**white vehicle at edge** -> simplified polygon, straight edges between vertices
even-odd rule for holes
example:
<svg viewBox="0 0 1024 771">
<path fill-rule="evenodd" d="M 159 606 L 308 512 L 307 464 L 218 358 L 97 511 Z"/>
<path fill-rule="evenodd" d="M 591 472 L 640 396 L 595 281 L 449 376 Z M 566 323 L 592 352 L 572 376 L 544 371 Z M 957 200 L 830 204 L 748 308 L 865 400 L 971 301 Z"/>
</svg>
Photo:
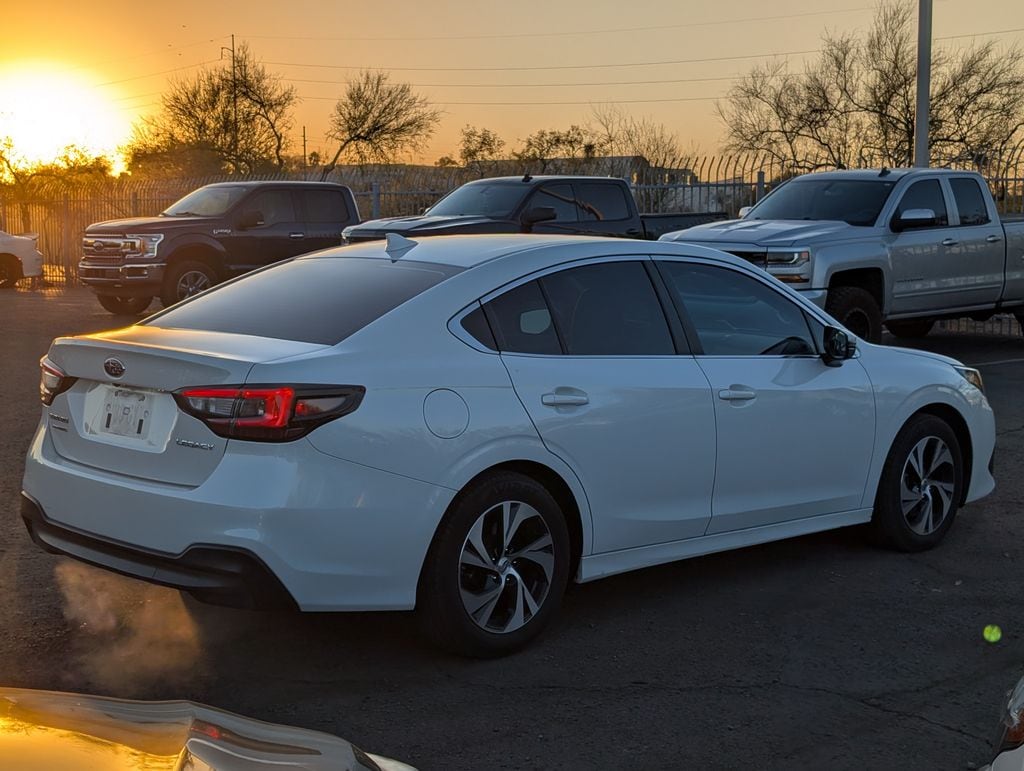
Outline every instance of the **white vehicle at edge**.
<svg viewBox="0 0 1024 771">
<path fill-rule="evenodd" d="M 37 249 L 38 234 L 13 235 L 0 230 L 0 287 L 11 287 L 22 278 L 42 276 L 43 256 Z"/>
<path fill-rule="evenodd" d="M 860 343 L 821 310 L 738 257 L 680 243 L 547 236 L 455 236 L 412 242 L 392 235 L 389 240 L 330 250 L 286 261 L 217 287 L 123 330 L 55 340 L 42 363 L 43 418 L 28 452 L 22 514 L 39 546 L 120 572 L 188 590 L 202 600 L 249 606 L 284 605 L 314 611 L 417 609 L 428 636 L 446 648 L 471 655 L 500 655 L 523 645 L 552 618 L 569 579 L 584 582 L 645 566 L 869 521 L 885 543 L 903 551 L 929 548 L 944 538 L 959 506 L 990 493 L 995 428 L 979 373 L 943 356 Z"/>
</svg>

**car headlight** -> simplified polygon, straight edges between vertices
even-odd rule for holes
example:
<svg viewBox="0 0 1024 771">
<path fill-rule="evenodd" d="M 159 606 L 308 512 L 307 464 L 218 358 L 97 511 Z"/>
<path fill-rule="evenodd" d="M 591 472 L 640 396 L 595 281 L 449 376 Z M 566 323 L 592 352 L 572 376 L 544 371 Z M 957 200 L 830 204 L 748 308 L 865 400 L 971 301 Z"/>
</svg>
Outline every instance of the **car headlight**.
<svg viewBox="0 0 1024 771">
<path fill-rule="evenodd" d="M 134 242 L 134 247 L 133 251 L 142 257 L 151 258 L 156 256 L 159 244 L 164 238 L 164 234 L 127 234 L 126 237 L 129 242 Z"/>
<path fill-rule="evenodd" d="M 956 371 L 966 380 L 980 391 L 984 392 L 983 380 L 980 371 L 974 368 L 963 366 L 955 366 Z"/>
<path fill-rule="evenodd" d="M 803 264 L 809 261 L 811 257 L 810 249 L 802 248 L 796 249 L 768 249 L 766 259 L 769 266 L 795 266 Z"/>
<path fill-rule="evenodd" d="M 788 284 L 805 284 L 810 282 L 811 278 L 808 264 L 811 258 L 811 250 L 804 248 L 790 248 L 788 249 L 768 249 L 766 256 L 767 270 L 776 278 Z"/>
</svg>

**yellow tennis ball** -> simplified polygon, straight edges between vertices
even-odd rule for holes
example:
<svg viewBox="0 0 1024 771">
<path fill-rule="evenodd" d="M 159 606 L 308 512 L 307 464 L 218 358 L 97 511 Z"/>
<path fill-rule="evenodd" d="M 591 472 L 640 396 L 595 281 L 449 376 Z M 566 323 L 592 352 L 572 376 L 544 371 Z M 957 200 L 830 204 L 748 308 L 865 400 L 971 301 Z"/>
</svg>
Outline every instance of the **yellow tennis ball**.
<svg viewBox="0 0 1024 771">
<path fill-rule="evenodd" d="M 986 641 L 990 643 L 995 643 L 999 642 L 1002 636 L 1002 629 L 997 625 L 991 624 L 984 627 L 983 636 Z"/>
</svg>

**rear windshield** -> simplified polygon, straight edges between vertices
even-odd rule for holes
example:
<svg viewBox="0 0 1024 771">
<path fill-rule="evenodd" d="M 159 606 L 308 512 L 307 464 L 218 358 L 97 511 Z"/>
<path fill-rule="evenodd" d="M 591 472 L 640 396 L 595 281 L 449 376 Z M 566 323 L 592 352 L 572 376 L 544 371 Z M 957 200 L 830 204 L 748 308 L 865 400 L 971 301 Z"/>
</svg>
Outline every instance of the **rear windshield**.
<svg viewBox="0 0 1024 771">
<path fill-rule="evenodd" d="M 754 208 L 745 218 L 755 220 L 820 220 L 843 221 L 855 226 L 872 226 L 895 185 L 895 181 L 872 180 L 816 179 L 812 176 L 785 183 Z"/>
<path fill-rule="evenodd" d="M 207 293 L 144 322 L 150 326 L 232 333 L 329 345 L 336 344 L 403 303 L 460 271 L 457 267 L 417 262 L 348 257 L 316 257 L 286 261 L 215 288 Z"/>
</svg>

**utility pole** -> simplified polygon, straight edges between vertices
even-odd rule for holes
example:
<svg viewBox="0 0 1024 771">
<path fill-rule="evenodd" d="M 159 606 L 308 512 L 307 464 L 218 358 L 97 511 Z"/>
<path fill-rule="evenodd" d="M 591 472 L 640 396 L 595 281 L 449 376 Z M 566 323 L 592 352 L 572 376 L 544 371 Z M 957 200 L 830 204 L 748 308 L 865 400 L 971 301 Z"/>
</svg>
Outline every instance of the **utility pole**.
<svg viewBox="0 0 1024 771">
<path fill-rule="evenodd" d="M 302 131 L 303 159 L 303 171 L 305 172 L 307 169 L 307 145 L 306 128 L 303 124 Z"/>
<path fill-rule="evenodd" d="M 237 100 L 237 79 L 236 64 L 235 37 L 232 33 L 230 48 L 223 46 L 221 48 L 221 59 L 225 51 L 229 52 L 231 57 L 232 87 L 232 154 L 236 171 L 238 167 L 237 159 L 238 153 L 238 123 Z"/>
<path fill-rule="evenodd" d="M 927 168 L 930 164 L 929 131 L 930 82 L 931 60 L 932 16 L 933 4 L 932 0 L 919 0 L 918 37 L 916 109 L 914 147 L 914 166 Z"/>
</svg>

